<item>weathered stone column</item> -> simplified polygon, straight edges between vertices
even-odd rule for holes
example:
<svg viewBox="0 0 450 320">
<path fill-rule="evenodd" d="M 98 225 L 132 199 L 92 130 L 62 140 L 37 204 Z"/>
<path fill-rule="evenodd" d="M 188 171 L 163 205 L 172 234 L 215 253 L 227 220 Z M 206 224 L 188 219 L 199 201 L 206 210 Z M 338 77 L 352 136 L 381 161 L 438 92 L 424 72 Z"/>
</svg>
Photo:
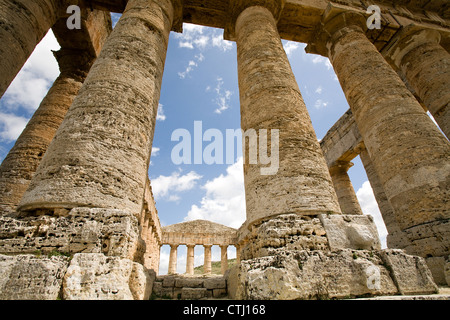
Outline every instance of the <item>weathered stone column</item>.
<svg viewBox="0 0 450 320">
<path fill-rule="evenodd" d="M 278 8 L 281 1 L 267 1 L 267 8 L 259 6 L 252 6 L 251 1 L 238 15 L 235 25 L 235 36 L 237 47 L 238 71 L 241 111 L 241 127 L 244 131 L 252 129 L 256 130 L 260 146 L 265 143 L 259 130 L 267 130 L 268 151 L 276 142 L 270 134 L 273 129 L 279 130 L 279 144 L 274 146 L 279 158 L 279 169 L 271 175 L 263 175 L 262 171 L 267 165 L 260 163 L 261 152 L 258 152 L 258 164 L 250 164 L 248 157 L 244 165 L 244 177 L 246 198 L 247 222 L 251 225 L 274 216 L 291 213 L 302 215 L 312 215 L 320 213 L 340 213 L 340 209 L 323 154 L 317 139 L 307 110 L 280 39 L 271 5 Z M 246 142 L 245 155 L 250 148 Z"/>
<path fill-rule="evenodd" d="M 194 273 L 194 251 L 195 245 L 187 245 L 187 250 L 186 269 L 186 274 L 191 275 L 195 274 Z"/>
<path fill-rule="evenodd" d="M 174 6 L 171 0 L 129 0 L 122 16 L 112 32 L 72 105 L 41 163 L 27 191 L 22 199 L 19 209 L 25 211 L 44 209 L 51 211 L 57 208 L 89 207 L 123 209 L 136 214 L 141 211 L 159 97 L 168 41 L 174 14 Z"/>
<path fill-rule="evenodd" d="M 212 245 L 203 245 L 204 247 L 204 273 L 207 274 L 211 274 L 212 270 L 211 259 L 211 249 Z"/>
<path fill-rule="evenodd" d="M 59 13 L 61 1 L 55 0 L 36 0 L 32 1 L 26 0 L 0 0 L 0 68 L 1 72 L 0 79 L 0 97 L 1 97 L 33 51 L 35 47 L 41 40 L 56 21 Z"/>
<path fill-rule="evenodd" d="M 174 244 L 176 245 L 170 245 L 169 265 L 168 270 L 168 274 L 176 274 L 177 272 L 177 252 L 178 244 Z"/>
<path fill-rule="evenodd" d="M 450 196 L 450 144 L 437 128 L 399 77 L 369 40 L 360 26 L 365 24 L 365 19 L 361 16 L 361 24 L 352 17 L 340 15 L 325 20 L 324 28 L 327 40 L 328 55 L 344 91 L 369 154 L 387 197 L 394 210 L 398 222 L 402 231 L 407 231 L 408 237 L 414 246 L 405 249 L 408 253 L 423 256 L 449 256 L 449 245 L 448 229 L 450 214 L 448 210 L 448 200 Z M 423 239 L 428 243 L 423 246 Z"/>
<path fill-rule="evenodd" d="M 235 245 L 236 249 L 236 263 L 239 263 L 241 260 L 240 246 L 239 245 Z"/>
<path fill-rule="evenodd" d="M 450 138 L 450 55 L 440 44 L 441 36 L 439 32 L 435 30 L 418 29 L 418 27 L 412 26 L 407 26 L 391 41 L 391 45 L 384 50 L 383 54 L 388 62 L 397 70 L 401 72 L 432 115 L 446 136 Z"/>
<path fill-rule="evenodd" d="M 347 172 L 352 165 L 353 167 L 353 163 L 346 161 L 337 161 L 329 170 L 338 199 L 342 213 L 352 215 L 362 215 L 363 213 L 360 206 L 355 192 Z"/>
<path fill-rule="evenodd" d="M 376 200 L 381 214 L 388 232 L 387 239 L 387 244 L 388 248 L 405 248 L 410 243 L 401 230 L 396 218 L 394 211 L 387 198 L 380 180 L 366 149 L 361 149 L 360 158 L 365 170 L 374 194 Z"/>
<path fill-rule="evenodd" d="M 224 274 L 228 268 L 228 257 L 227 253 L 228 245 L 220 245 L 221 251 L 221 273 Z"/>
<path fill-rule="evenodd" d="M 62 49 L 54 54 L 58 61 L 61 72 L 22 133 L 0 166 L 0 205 L 2 209 L 0 213 L 14 212 L 17 205 L 28 187 L 33 176 L 42 158 L 79 90 L 95 58 L 91 55 L 83 51 L 71 49 Z"/>
</svg>

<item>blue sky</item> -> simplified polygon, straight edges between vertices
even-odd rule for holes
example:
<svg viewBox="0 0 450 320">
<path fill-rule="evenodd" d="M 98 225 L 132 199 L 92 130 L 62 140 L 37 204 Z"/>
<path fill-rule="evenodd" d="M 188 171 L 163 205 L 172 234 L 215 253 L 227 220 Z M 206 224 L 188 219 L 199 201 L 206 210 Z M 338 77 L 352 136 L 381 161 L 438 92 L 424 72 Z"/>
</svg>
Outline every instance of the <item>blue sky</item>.
<svg viewBox="0 0 450 320">
<path fill-rule="evenodd" d="M 225 135 L 225 129 L 240 129 L 239 91 L 237 77 L 236 43 L 223 40 L 223 30 L 185 24 L 183 34 L 171 33 L 167 55 L 154 138 L 149 175 L 161 224 L 166 225 L 196 219 L 205 219 L 238 228 L 245 219 L 245 210 L 241 150 L 235 150 L 235 164 L 174 164 L 171 159 L 171 151 L 178 141 L 171 141 L 171 136 L 175 129 L 186 129 L 193 134 L 194 121 L 202 121 L 203 132 L 210 128 L 218 129 Z M 60 47 L 50 31 L 41 42 L 0 101 L 0 161 L 4 159 L 20 133 L 59 73 L 57 64 L 50 50 L 56 50 Z M 305 44 L 282 41 L 313 123 L 318 139 L 322 138 L 333 124 L 347 111 L 349 107 L 332 67 L 327 58 L 304 53 Z M 364 170 L 358 156 L 354 161 L 355 165 L 348 171 L 364 213 L 373 215 L 384 243 L 386 232 Z M 168 248 L 164 245 L 161 252 L 161 272 L 167 271 L 168 257 Z M 178 258 L 178 272 L 184 272 L 185 250 L 180 247 Z M 203 264 L 202 249 L 196 247 L 195 254 L 196 265 Z M 213 246 L 213 260 L 220 260 L 220 250 Z M 113 14 L 113 22 L 117 21 L 119 15 Z M 229 256 L 234 257 L 235 251 L 230 249 Z"/>
</svg>

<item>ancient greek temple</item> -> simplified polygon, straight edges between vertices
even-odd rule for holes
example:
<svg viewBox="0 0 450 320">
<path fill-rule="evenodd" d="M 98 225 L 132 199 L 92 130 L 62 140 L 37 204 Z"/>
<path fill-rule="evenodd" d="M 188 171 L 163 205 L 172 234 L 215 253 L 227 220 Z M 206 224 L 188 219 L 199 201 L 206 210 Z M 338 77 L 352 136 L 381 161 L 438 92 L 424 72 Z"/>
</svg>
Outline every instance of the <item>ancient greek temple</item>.
<svg viewBox="0 0 450 320">
<path fill-rule="evenodd" d="M 153 292 L 186 298 L 227 296 L 236 299 L 305 299 L 430 294 L 438 293 L 438 286 L 450 285 L 450 112 L 450 4 L 448 0 L 423 1 L 419 0 L 135 0 L 0 0 L 0 96 L 4 93 L 41 39 L 51 28 L 62 48 L 54 54 L 61 72 L 0 167 L 0 299 L 148 299 Z M 183 22 L 224 29 L 224 38 L 236 43 L 242 130 L 279 129 L 279 169 L 275 175 L 260 174 L 265 164 L 243 161 L 247 221 L 237 230 L 205 221 L 191 221 L 161 228 L 148 174 L 153 136 L 170 32 L 182 32 Z M 330 59 L 350 108 L 319 143 L 280 39 L 306 43 L 307 51 Z M 389 233 L 387 249 L 382 249 L 372 217 L 363 215 L 347 172 L 359 154 Z M 210 273 L 212 245 L 222 246 L 222 277 L 197 279 L 176 275 L 177 247 L 187 245 L 186 275 L 193 274 L 193 246 L 204 245 L 204 271 Z M 161 245 L 170 245 L 169 276 L 158 276 Z M 73 5 L 80 7 L 81 28 L 69 31 L 67 7 Z M 228 269 L 226 261 L 227 246 L 237 247 L 237 266 Z M 112 30 L 110 12 L 123 14 Z M 432 114 L 440 130 L 426 113 Z M 368 21 L 380 23 L 375 28 Z"/>
</svg>

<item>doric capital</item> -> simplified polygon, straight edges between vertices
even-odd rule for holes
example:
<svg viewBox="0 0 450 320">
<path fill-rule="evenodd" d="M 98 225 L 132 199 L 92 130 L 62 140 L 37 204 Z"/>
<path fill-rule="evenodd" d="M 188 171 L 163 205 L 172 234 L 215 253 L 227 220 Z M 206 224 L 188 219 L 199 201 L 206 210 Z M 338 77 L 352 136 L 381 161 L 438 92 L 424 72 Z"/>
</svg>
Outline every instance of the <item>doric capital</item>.
<svg viewBox="0 0 450 320">
<path fill-rule="evenodd" d="M 95 56 L 85 50 L 69 49 L 63 48 L 57 51 L 52 51 L 58 63 L 61 74 L 64 74 L 75 78 L 79 78 L 80 81 L 83 82 L 96 58 Z"/>
<path fill-rule="evenodd" d="M 441 39 L 441 35 L 439 31 L 431 29 L 425 29 L 421 27 L 414 25 L 410 25 L 405 27 L 400 31 L 391 40 L 381 53 L 382 53 L 386 60 L 395 68 L 400 69 L 400 66 L 405 55 L 413 49 L 426 43 L 440 43 Z"/>
<path fill-rule="evenodd" d="M 335 161 L 329 169 L 331 175 L 333 176 L 334 174 L 345 173 L 354 165 L 352 162 L 348 161 L 343 161 L 337 160 L 339 161 Z"/>
<path fill-rule="evenodd" d="M 230 0 L 229 4 L 228 13 L 228 22 L 224 30 L 224 39 L 235 41 L 235 27 L 237 19 L 242 12 L 246 9 L 250 7 L 257 6 L 263 7 L 269 10 L 273 15 L 276 22 L 280 17 L 285 4 L 285 0 Z"/>
<path fill-rule="evenodd" d="M 328 58 L 332 46 L 335 41 L 348 32 L 355 31 L 363 32 L 363 30 L 367 29 L 367 18 L 364 11 L 359 11 L 338 5 L 330 3 L 329 4 L 322 17 L 322 19 L 316 30 L 315 35 L 305 49 L 307 53 L 319 54 Z"/>
</svg>

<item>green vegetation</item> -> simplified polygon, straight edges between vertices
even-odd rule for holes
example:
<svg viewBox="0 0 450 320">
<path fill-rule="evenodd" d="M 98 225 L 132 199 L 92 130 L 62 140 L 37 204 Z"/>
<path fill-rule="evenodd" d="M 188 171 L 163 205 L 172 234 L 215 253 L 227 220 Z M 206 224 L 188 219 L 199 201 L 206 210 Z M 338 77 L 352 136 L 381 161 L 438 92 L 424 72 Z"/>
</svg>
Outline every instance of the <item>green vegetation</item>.
<svg viewBox="0 0 450 320">
<path fill-rule="evenodd" d="M 221 262 L 219 261 L 214 261 L 211 263 L 212 267 L 212 274 L 216 274 L 220 275 L 221 273 Z M 201 266 L 195 267 L 194 270 L 194 274 L 197 275 L 202 275 L 203 273 L 204 268 L 202 264 Z M 228 268 L 230 268 L 236 264 L 236 259 L 228 259 Z"/>
</svg>

